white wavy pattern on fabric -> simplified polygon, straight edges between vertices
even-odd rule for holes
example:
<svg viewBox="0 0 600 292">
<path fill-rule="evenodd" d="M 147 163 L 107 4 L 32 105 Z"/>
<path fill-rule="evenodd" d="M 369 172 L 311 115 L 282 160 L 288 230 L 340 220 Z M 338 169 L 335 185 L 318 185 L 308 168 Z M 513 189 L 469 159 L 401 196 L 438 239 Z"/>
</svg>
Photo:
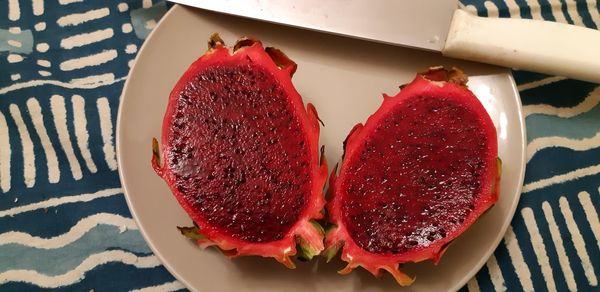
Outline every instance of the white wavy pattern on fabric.
<svg viewBox="0 0 600 292">
<path fill-rule="evenodd" d="M 531 160 L 535 154 L 541 150 L 552 147 L 559 147 L 566 148 L 577 151 L 583 151 L 592 149 L 600 146 L 600 131 L 596 135 L 590 138 L 582 139 L 573 139 L 557 136 L 543 137 L 535 139 L 527 145 L 527 163 Z"/>
<path fill-rule="evenodd" d="M 527 148 L 527 163 L 540 151 L 544 149 L 555 147 L 565 148 L 577 151 L 584 151 L 600 147 L 600 127 L 599 130 L 593 137 L 580 139 L 576 139 L 559 136 L 550 136 L 537 138 L 528 143 Z M 544 104 L 534 105 L 528 105 L 523 107 L 525 115 L 528 116 L 536 114 L 554 116 L 566 119 L 574 117 L 588 112 L 600 106 L 600 87 L 597 87 L 580 103 L 572 107 L 556 107 Z"/>
<path fill-rule="evenodd" d="M 548 115 L 555 116 L 563 118 L 570 118 L 589 111 L 591 110 L 600 104 L 600 87 L 597 87 L 580 103 L 572 107 L 555 107 L 550 105 L 544 104 L 529 105 L 523 106 L 523 111 L 526 116 L 537 114 Z"/>
<path fill-rule="evenodd" d="M 525 184 L 522 189 L 522 194 L 526 194 L 530 192 L 550 186 L 557 184 L 566 182 L 571 181 L 585 177 L 595 175 L 600 173 L 600 165 L 595 165 L 587 167 L 581 168 L 562 174 L 557 175 L 547 178 Z"/>
<path fill-rule="evenodd" d="M 568 79 L 567 78 L 558 76 L 551 76 L 553 77 L 548 77 L 543 79 L 530 82 L 518 85 L 517 88 L 520 92 L 528 90 L 533 89 L 547 85 L 564 80 Z"/>
<path fill-rule="evenodd" d="M 69 89 L 94 89 L 103 86 L 111 85 L 118 82 L 124 81 L 126 77 L 115 78 L 114 74 L 110 73 L 96 75 L 74 79 L 68 82 L 57 80 L 42 79 L 40 80 L 31 80 L 24 82 L 11 84 L 11 85 L 0 89 L 0 94 L 4 94 L 22 89 L 46 85 L 50 85 L 57 86 Z"/>
<path fill-rule="evenodd" d="M 12 216 L 23 213 L 46 208 L 59 206 L 60 205 L 78 202 L 89 202 L 99 198 L 109 197 L 112 196 L 122 194 L 123 192 L 121 188 L 109 188 L 92 193 L 80 194 L 79 195 L 65 196 L 54 198 L 39 202 L 16 207 L 0 211 L 0 218 L 8 216 Z"/>
<path fill-rule="evenodd" d="M 172 281 L 174 282 L 170 282 L 158 285 L 133 290 L 130 292 L 165 292 L 176 291 L 180 290 L 185 289 L 185 287 L 181 282 L 177 281 Z"/>
<path fill-rule="evenodd" d="M 0 234 L 0 245 L 9 244 L 15 244 L 42 249 L 54 249 L 63 247 L 79 239 L 95 227 L 101 224 L 106 225 L 110 225 L 118 227 L 123 231 L 128 230 L 137 230 L 138 228 L 133 219 L 114 214 L 106 213 L 98 213 L 79 220 L 69 231 L 57 236 L 49 238 L 43 238 L 31 235 L 27 233 L 15 231 L 11 231 Z"/>
<path fill-rule="evenodd" d="M 157 257 L 153 255 L 149 256 L 139 257 L 132 253 L 119 250 L 112 250 L 91 255 L 75 268 L 64 274 L 55 276 L 50 276 L 42 274 L 34 270 L 9 270 L 0 274 L 0 284 L 11 282 L 23 282 L 32 284 L 44 288 L 54 288 L 71 285 L 82 280 L 86 272 L 104 264 L 114 262 L 120 262 L 127 265 L 131 265 L 140 268 L 151 268 L 159 266 L 161 264 Z"/>
</svg>

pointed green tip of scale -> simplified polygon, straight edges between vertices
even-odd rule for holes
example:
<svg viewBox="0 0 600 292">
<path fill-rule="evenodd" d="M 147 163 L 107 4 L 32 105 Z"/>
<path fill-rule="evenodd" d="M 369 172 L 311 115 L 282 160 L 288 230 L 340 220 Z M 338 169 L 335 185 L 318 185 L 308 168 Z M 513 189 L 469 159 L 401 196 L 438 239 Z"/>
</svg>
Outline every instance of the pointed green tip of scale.
<svg viewBox="0 0 600 292">
<path fill-rule="evenodd" d="M 207 239 L 205 238 L 207 237 L 200 233 L 198 228 L 194 226 L 192 227 L 181 227 L 177 226 L 178 229 L 182 235 L 190 239 L 197 240 L 202 240 Z"/>
<path fill-rule="evenodd" d="M 341 244 L 336 244 L 329 247 L 322 252 L 322 256 L 325 257 L 327 263 L 329 263 L 337 254 L 338 253 L 341 246 Z"/>
</svg>

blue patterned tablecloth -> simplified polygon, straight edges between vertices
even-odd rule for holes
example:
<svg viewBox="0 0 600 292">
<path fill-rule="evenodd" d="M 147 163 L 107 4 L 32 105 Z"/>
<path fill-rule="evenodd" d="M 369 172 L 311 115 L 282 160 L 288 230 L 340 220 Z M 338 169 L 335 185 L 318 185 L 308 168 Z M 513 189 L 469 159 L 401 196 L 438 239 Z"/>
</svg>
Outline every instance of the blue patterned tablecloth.
<svg viewBox="0 0 600 292">
<path fill-rule="evenodd" d="M 118 178 L 114 141 L 115 124 L 120 94 L 129 69 L 141 44 L 169 7 L 165 2 L 153 0 L 0 0 L 0 291 L 15 291 L 49 289 L 87 291 L 117 291 L 141 289 L 145 291 L 171 291 L 185 289 L 163 267 L 144 242 L 126 206 Z M 600 291 L 600 219 L 600 85 L 521 71 L 514 71 L 526 115 L 528 139 L 526 177 L 520 204 L 511 226 L 494 254 L 478 274 L 462 289 L 470 291 L 532 291 L 559 290 Z M 597 29 L 600 24 L 600 2 L 592 0 L 462 0 L 462 8 L 482 16 L 531 18 L 563 22 Z"/>
</svg>

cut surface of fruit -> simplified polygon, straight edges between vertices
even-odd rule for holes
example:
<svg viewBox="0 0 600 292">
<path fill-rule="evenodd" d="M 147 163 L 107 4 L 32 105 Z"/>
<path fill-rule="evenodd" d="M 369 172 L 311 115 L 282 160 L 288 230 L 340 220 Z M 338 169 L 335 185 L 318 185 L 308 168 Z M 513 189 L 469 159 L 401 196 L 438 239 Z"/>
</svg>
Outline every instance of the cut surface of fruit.
<svg viewBox="0 0 600 292">
<path fill-rule="evenodd" d="M 409 285 L 414 280 L 398 270 L 399 264 L 430 259 L 437 262 L 450 242 L 463 232 L 485 211 L 497 201 L 499 172 L 497 160 L 497 142 L 495 127 L 483 106 L 466 86 L 467 76 L 457 69 L 449 70 L 438 67 L 418 75 L 395 96 L 385 96 L 382 105 L 365 123 L 356 125 L 344 143 L 344 155 L 338 177 L 334 170 L 330 180 L 330 192 L 332 196 L 327 208 L 333 226 L 327 233 L 326 246 L 329 250 L 326 254 L 329 258 L 343 245 L 342 258 L 349 264 L 342 272 L 348 272 L 360 265 L 375 275 L 380 275 L 382 269 L 390 272 L 401 285 Z"/>
<path fill-rule="evenodd" d="M 296 69 L 296 64 L 275 48 L 263 48 L 261 42 L 247 38 L 240 39 L 231 51 L 216 34 L 210 38 L 208 51 L 190 66 L 172 90 L 163 123 L 161 149 L 156 140 L 153 145 L 153 168 L 167 182 L 176 198 L 196 224 L 195 228 L 180 228 L 183 234 L 198 241 L 201 246 L 216 245 L 229 256 L 256 255 L 275 258 L 290 267 L 294 266 L 288 257 L 296 254 L 296 244 L 302 245 L 302 250 L 310 253 L 309 257 L 323 250 L 322 229 L 312 221 L 323 217 L 321 211 L 324 206 L 323 189 L 327 174 L 327 167 L 318 145 L 319 121 L 315 108 L 310 104 L 305 108 L 301 98 L 291 82 L 291 78 Z"/>
</svg>

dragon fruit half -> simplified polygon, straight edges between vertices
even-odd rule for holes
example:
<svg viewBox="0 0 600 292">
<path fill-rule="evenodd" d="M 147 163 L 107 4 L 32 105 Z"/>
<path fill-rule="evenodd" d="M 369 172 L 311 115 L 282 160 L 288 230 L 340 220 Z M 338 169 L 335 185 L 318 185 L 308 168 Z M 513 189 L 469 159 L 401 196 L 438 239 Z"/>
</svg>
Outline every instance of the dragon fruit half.
<svg viewBox="0 0 600 292">
<path fill-rule="evenodd" d="M 400 285 L 410 285 L 414 279 L 399 270 L 399 265 L 408 262 L 418 262 L 429 259 L 437 263 L 450 243 L 476 221 L 478 217 L 497 201 L 500 164 L 498 160 L 496 130 L 484 107 L 466 86 L 467 76 L 457 69 L 447 70 L 438 66 L 420 74 L 409 84 L 404 86 L 396 96 L 385 96 L 382 105 L 365 123 L 356 125 L 344 142 L 344 155 L 338 176 L 335 169 L 330 179 L 330 193 L 332 197 L 327 206 L 329 219 L 333 225 L 327 230 L 325 255 L 329 260 L 342 248 L 341 259 L 349 263 L 340 273 L 345 274 L 360 266 L 379 277 L 382 269 L 391 273 Z"/>
<path fill-rule="evenodd" d="M 262 46 L 260 41 L 248 38 L 239 39 L 231 51 L 215 33 L 210 39 L 208 51 L 190 66 L 172 90 L 163 123 L 161 149 L 154 138 L 152 163 L 156 173 L 165 180 L 177 200 L 193 220 L 195 227 L 180 228 L 181 233 L 193 239 L 202 247 L 215 245 L 228 256 L 254 255 L 273 258 L 290 268 L 295 266 L 290 257 L 298 253 L 297 246 L 304 257 L 310 258 L 323 250 L 323 228 L 314 220 L 322 218 L 322 210 L 325 204 L 323 190 L 327 177 L 327 167 L 323 153 L 319 149 L 319 120 L 315 108 L 310 104 L 305 108 L 301 97 L 290 80 L 297 65 L 278 49 Z"/>
</svg>

